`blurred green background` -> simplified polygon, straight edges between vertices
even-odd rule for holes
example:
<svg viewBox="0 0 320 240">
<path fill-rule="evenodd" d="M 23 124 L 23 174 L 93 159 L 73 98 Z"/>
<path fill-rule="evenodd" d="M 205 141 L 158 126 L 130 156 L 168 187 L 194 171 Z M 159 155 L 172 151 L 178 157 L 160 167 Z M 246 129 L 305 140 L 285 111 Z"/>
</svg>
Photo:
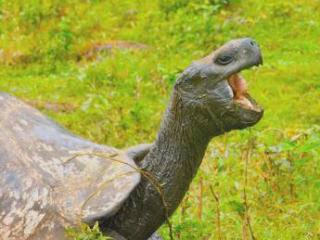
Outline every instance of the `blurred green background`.
<svg viewBox="0 0 320 240">
<path fill-rule="evenodd" d="M 229 133 L 212 141 L 200 170 L 181 206 L 171 218 L 175 239 L 320 239 L 320 100 L 320 2 L 316 0 L 294 0 L 290 1 L 272 0 L 104 0 L 24 0 L 0 0 L 0 89 L 24 99 L 72 131 L 93 141 L 122 148 L 154 140 L 173 85 L 178 74 L 194 60 L 204 56 L 223 43 L 234 38 L 249 36 L 257 40 L 261 47 L 264 57 L 264 67 L 243 72 L 250 85 L 250 92 L 265 109 L 265 116 L 259 124 L 251 129 Z M 102 239 L 97 230 L 83 229 L 84 233 L 79 233 L 76 239 Z M 163 226 L 160 232 L 165 239 L 169 239 L 167 226 Z"/>
</svg>

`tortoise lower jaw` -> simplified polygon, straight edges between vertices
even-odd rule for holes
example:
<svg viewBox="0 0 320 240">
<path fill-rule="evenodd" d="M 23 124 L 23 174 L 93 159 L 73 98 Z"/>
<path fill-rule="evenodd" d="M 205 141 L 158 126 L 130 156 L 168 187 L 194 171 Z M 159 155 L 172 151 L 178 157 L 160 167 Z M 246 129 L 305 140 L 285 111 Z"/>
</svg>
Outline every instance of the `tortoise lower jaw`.
<svg viewBox="0 0 320 240">
<path fill-rule="evenodd" d="M 243 110 L 248 112 L 252 112 L 258 114 L 263 114 L 264 110 L 262 106 L 261 106 L 253 99 L 249 93 L 246 93 L 245 98 L 247 100 L 243 100 L 247 102 L 244 103 L 240 101 L 242 100 L 234 100 L 235 104 L 239 105 L 242 109 Z M 250 104 L 250 106 L 247 105 Z"/>
<path fill-rule="evenodd" d="M 246 94 L 246 101 L 250 102 L 251 107 L 249 108 L 243 105 L 237 101 L 233 101 L 233 105 L 232 109 L 233 109 L 231 112 L 227 113 L 225 117 L 228 126 L 229 126 L 229 130 L 236 129 L 242 129 L 253 126 L 259 122 L 262 118 L 264 114 L 264 112 L 263 108 L 258 105 L 252 97 L 248 94 Z"/>
<path fill-rule="evenodd" d="M 239 99 L 235 99 L 233 100 L 235 104 L 236 104 L 242 108 L 248 111 L 251 111 L 259 113 L 259 112 L 263 112 L 263 108 L 259 105 L 257 103 L 247 92 L 246 95 Z"/>
</svg>

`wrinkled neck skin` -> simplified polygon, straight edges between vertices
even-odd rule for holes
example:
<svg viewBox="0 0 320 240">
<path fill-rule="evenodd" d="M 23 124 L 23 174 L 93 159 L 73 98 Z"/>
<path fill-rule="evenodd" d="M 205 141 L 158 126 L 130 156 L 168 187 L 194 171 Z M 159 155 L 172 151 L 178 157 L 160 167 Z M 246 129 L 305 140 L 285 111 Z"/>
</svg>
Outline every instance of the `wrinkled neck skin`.
<svg viewBox="0 0 320 240">
<path fill-rule="evenodd" d="M 200 111 L 190 104 L 186 105 L 178 91 L 174 90 L 171 101 L 164 118 L 156 141 L 149 153 L 142 161 L 140 167 L 152 174 L 163 187 L 164 197 L 168 207 L 168 214 L 171 215 L 182 200 L 188 188 L 200 165 L 211 137 L 222 133 L 216 127 L 206 110 Z M 129 240 L 145 240 L 165 222 L 165 210 L 159 194 L 153 185 L 143 176 L 141 182 L 136 189 L 135 189 L 119 211 L 106 225 L 110 228 L 118 232 Z"/>
</svg>

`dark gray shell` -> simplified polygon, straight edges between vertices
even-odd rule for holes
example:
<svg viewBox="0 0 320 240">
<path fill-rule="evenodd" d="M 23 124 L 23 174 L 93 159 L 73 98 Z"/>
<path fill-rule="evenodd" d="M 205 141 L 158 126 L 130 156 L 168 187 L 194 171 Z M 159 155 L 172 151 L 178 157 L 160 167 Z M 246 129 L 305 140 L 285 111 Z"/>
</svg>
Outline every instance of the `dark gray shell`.
<svg viewBox="0 0 320 240">
<path fill-rule="evenodd" d="M 101 216 L 110 216 L 116 212 L 130 193 L 140 181 L 140 175 L 134 162 L 123 152 L 114 148 L 98 145 L 71 134 L 44 116 L 38 111 L 19 100 L 7 94 L 0 93 L 0 212 L 0 239 L 64 239 L 64 226 L 73 226 L 81 222 L 91 223 Z"/>
</svg>

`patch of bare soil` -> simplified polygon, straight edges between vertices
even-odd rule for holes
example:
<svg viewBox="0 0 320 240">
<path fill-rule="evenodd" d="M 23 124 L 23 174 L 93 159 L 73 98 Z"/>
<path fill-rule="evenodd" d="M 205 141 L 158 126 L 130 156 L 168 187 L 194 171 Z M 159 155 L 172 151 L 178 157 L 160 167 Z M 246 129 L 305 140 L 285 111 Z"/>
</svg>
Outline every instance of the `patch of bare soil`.
<svg viewBox="0 0 320 240">
<path fill-rule="evenodd" d="M 113 50 L 131 50 L 135 51 L 144 50 L 148 49 L 150 47 L 148 45 L 136 42 L 127 41 L 115 40 L 111 40 L 113 41 L 109 41 L 101 43 L 96 43 L 89 46 L 86 49 L 79 57 L 80 59 L 83 58 L 87 60 L 95 60 L 99 55 L 104 54 L 111 54 Z"/>
<path fill-rule="evenodd" d="M 40 110 L 47 110 L 55 112 L 62 112 L 69 113 L 75 111 L 77 108 L 78 107 L 73 104 L 69 103 L 57 103 L 45 101 L 35 100 L 25 100 L 25 102 L 34 107 Z"/>
</svg>

